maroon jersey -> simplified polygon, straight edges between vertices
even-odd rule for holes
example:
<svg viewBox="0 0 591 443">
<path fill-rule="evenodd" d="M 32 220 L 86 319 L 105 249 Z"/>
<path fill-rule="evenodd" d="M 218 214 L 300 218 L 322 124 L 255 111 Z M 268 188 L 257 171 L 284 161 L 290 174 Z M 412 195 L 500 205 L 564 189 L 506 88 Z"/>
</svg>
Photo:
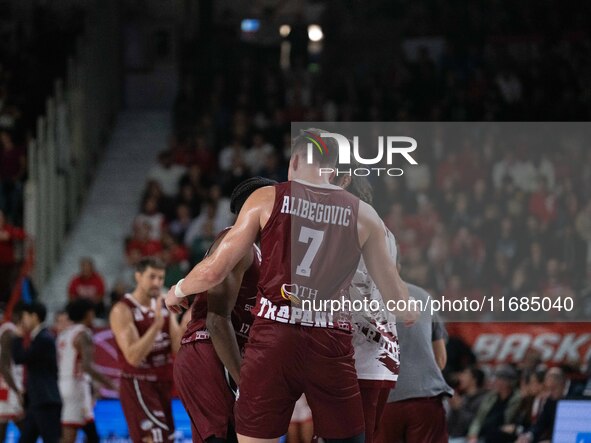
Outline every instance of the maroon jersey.
<svg viewBox="0 0 591 443">
<path fill-rule="evenodd" d="M 359 199 L 341 188 L 308 184 L 296 181 L 292 181 L 275 185 L 275 201 L 271 215 L 261 234 L 262 263 L 257 303 L 253 313 L 258 316 L 273 321 L 310 326 L 350 330 L 350 319 L 348 315 L 331 316 L 325 309 L 317 308 L 322 301 L 347 298 L 350 284 L 359 262 L 361 254 L 357 229 Z M 313 302 L 314 309 L 302 310 L 304 299 Z"/>
<path fill-rule="evenodd" d="M 165 320 L 163 324 L 161 332 L 157 335 L 151 351 L 139 366 L 135 367 L 128 363 L 120 349 L 117 347 L 122 377 L 132 377 L 147 381 L 168 381 L 172 380 L 172 354 L 171 339 L 169 331 L 169 311 L 164 307 L 162 307 L 162 314 Z M 129 307 L 132 313 L 134 324 L 137 329 L 140 336 L 143 336 L 153 323 L 154 319 L 154 312 L 136 301 L 131 294 L 126 294 L 120 302 Z"/>
<path fill-rule="evenodd" d="M 242 349 L 248 338 L 248 333 L 253 320 L 253 316 L 251 311 L 255 304 L 257 292 L 257 284 L 260 272 L 261 257 L 261 253 L 258 247 L 254 243 L 252 247 L 253 255 L 253 259 L 252 263 L 245 273 L 243 277 L 235 305 L 231 314 L 231 318 L 239 346 Z M 209 333 L 206 328 L 207 306 L 207 292 L 203 292 L 196 295 L 191 306 L 191 318 L 181 342 L 183 344 L 192 342 L 198 340 L 210 340 Z M 217 235 L 216 240 L 225 234 L 231 228 L 226 228 Z M 205 256 L 209 254 L 208 250 Z"/>
</svg>

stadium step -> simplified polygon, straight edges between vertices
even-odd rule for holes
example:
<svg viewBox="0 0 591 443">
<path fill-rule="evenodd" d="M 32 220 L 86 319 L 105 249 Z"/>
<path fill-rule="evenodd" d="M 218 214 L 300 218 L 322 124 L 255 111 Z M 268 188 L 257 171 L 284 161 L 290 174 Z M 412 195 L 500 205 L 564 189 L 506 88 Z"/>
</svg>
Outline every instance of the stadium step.
<svg viewBox="0 0 591 443">
<path fill-rule="evenodd" d="M 156 162 L 158 152 L 167 148 L 171 117 L 167 111 L 145 111 L 131 110 L 120 112 L 110 141 L 103 158 L 99 165 L 83 209 L 64 246 L 62 256 L 58 265 L 44 288 L 40 288 L 41 300 L 46 303 L 51 313 L 61 309 L 67 301 L 67 287 L 71 278 L 79 272 L 79 258 L 87 256 L 93 258 L 98 272 L 104 277 L 107 292 L 106 297 L 124 266 L 124 239 L 131 231 L 131 227 L 134 216 L 138 213 L 141 196 L 149 170 Z"/>
</svg>

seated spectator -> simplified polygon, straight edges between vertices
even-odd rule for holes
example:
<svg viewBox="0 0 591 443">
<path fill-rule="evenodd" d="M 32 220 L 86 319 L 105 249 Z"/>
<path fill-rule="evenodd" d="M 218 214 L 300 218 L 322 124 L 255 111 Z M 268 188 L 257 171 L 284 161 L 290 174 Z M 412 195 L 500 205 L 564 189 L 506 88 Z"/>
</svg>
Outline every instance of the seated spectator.
<svg viewBox="0 0 591 443">
<path fill-rule="evenodd" d="M 452 241 L 451 250 L 451 255 L 456 265 L 465 272 L 465 274 L 474 279 L 479 274 L 486 256 L 486 251 L 482 241 L 472 233 L 470 229 L 466 227 L 460 228 Z"/>
<path fill-rule="evenodd" d="M 162 249 L 162 244 L 160 240 L 155 240 L 150 238 L 150 224 L 145 223 L 134 224 L 132 237 L 126 241 L 126 253 L 129 263 L 132 264 L 141 257 L 149 257 L 159 254 Z"/>
<path fill-rule="evenodd" d="M 244 162 L 246 155 L 246 150 L 242 144 L 241 140 L 237 138 L 234 138 L 231 143 L 231 144 L 222 149 L 219 155 L 219 167 L 221 171 L 228 172 L 232 170 L 237 164 L 238 160 L 242 160 Z"/>
<path fill-rule="evenodd" d="M 195 141 L 195 146 L 189 164 L 197 164 L 205 174 L 206 178 L 211 179 L 213 174 L 218 170 L 218 164 L 215 155 L 207 144 L 205 138 L 201 136 L 198 136 Z"/>
<path fill-rule="evenodd" d="M 203 171 L 201 167 L 197 164 L 192 164 L 188 170 L 179 181 L 180 189 L 182 189 L 187 185 L 192 186 L 194 192 L 199 199 L 203 199 L 207 197 L 207 190 L 210 185 L 209 181 L 204 177 Z M 198 208 L 191 208 L 194 210 L 198 210 Z"/>
<path fill-rule="evenodd" d="M 165 222 L 165 217 L 158 209 L 158 202 L 156 198 L 150 196 L 143 204 L 141 213 L 136 216 L 134 224 L 148 225 L 149 229 L 149 239 L 157 241 L 161 239 L 163 227 Z"/>
<path fill-rule="evenodd" d="M 555 299 L 563 298 L 568 296 L 573 297 L 574 295 L 568 279 L 564 278 L 561 271 L 561 263 L 553 258 L 548 260 L 546 268 L 546 278 L 541 287 L 543 295 Z"/>
<path fill-rule="evenodd" d="M 80 260 L 80 273 L 72 278 L 68 287 L 68 294 L 69 300 L 74 300 L 80 298 L 88 299 L 95 304 L 97 317 L 103 317 L 105 313 L 104 299 L 105 291 L 105 285 L 102 277 L 95 269 L 93 260 L 89 257 L 85 257 Z"/>
<path fill-rule="evenodd" d="M 475 443 L 481 440 L 487 443 L 491 443 L 514 442 L 513 438 L 502 431 L 502 426 L 513 423 L 521 399 L 518 390 L 516 389 L 517 373 L 515 369 L 508 365 L 503 365 L 495 371 L 494 375 L 492 391 L 483 398 L 475 417 L 470 426 L 468 432 L 468 443 Z"/>
<path fill-rule="evenodd" d="M 189 183 L 186 183 L 181 186 L 179 193 L 177 195 L 175 203 L 177 207 L 182 204 L 187 205 L 191 211 L 192 217 L 196 217 L 200 215 L 204 199 L 197 194 L 193 185 Z M 207 193 L 203 195 L 207 196 Z"/>
<path fill-rule="evenodd" d="M 545 399 L 545 394 L 542 392 L 544 387 L 545 370 L 542 368 L 535 370 L 527 370 L 523 372 L 521 379 L 520 390 L 521 400 L 515 417 L 513 423 L 502 426 L 502 431 L 507 434 L 508 438 L 512 438 L 513 442 L 525 429 L 529 429 L 535 421 L 540 411 L 540 407 Z"/>
<path fill-rule="evenodd" d="M 286 168 L 283 168 L 280 162 L 279 154 L 275 152 L 271 152 L 266 158 L 263 166 L 260 172 L 261 176 L 278 182 L 282 182 L 287 180 L 287 176 L 285 172 Z"/>
<path fill-rule="evenodd" d="M 157 212 L 163 213 L 166 217 L 170 217 L 174 215 L 175 206 L 174 202 L 174 198 L 169 197 L 164 194 L 161 184 L 157 181 L 153 180 L 149 180 L 142 194 L 141 203 L 142 208 L 147 200 L 151 199 L 155 199 L 157 207 Z"/>
<path fill-rule="evenodd" d="M 532 193 L 529 200 L 528 209 L 530 214 L 537 218 L 542 225 L 547 225 L 555 220 L 557 216 L 556 195 L 548 190 L 546 179 L 540 176 L 536 192 Z"/>
<path fill-rule="evenodd" d="M 193 238 L 190 249 L 190 253 L 191 263 L 197 263 L 203 259 L 212 242 L 214 241 L 216 236 L 219 231 L 216 231 L 213 222 L 210 218 L 201 225 L 201 229 L 195 237 Z"/>
<path fill-rule="evenodd" d="M 563 371 L 559 368 L 552 368 L 547 371 L 544 381 L 544 390 L 547 396 L 545 401 L 534 424 L 526 432 L 519 436 L 517 443 L 536 443 L 544 441 L 550 441 L 552 437 L 557 404 L 560 399 L 564 398 L 564 394 L 567 386 L 567 380 Z"/>
<path fill-rule="evenodd" d="M 163 193 L 167 196 L 173 196 L 176 192 L 179 181 L 186 171 L 185 167 L 173 163 L 174 158 L 171 151 L 163 151 L 158 156 L 158 163 L 152 169 L 149 174 L 149 179 L 156 181 L 161 185 Z"/>
<path fill-rule="evenodd" d="M 245 164 L 253 175 L 260 174 L 267 158 L 274 152 L 274 148 L 268 143 L 266 143 L 262 134 L 255 134 L 253 138 L 253 146 L 245 153 Z"/>
<path fill-rule="evenodd" d="M 483 388 L 484 387 L 485 375 L 483 371 L 475 367 L 470 367 L 459 373 L 458 378 L 459 383 L 455 390 L 454 396 L 449 400 L 450 410 L 448 416 L 448 430 L 450 438 L 450 443 L 463 443 L 468 433 L 469 427 L 474 419 L 486 392 Z"/>
<path fill-rule="evenodd" d="M 0 210 L 0 302 L 7 302 L 10 296 L 11 289 L 18 272 L 18 265 L 15 250 L 15 242 L 24 240 L 26 236 L 25 231 L 8 223 L 2 210 Z"/>
<path fill-rule="evenodd" d="M 176 218 L 168 225 L 168 230 L 173 237 L 178 241 L 182 242 L 189 227 L 193 219 L 191 212 L 191 210 L 188 205 L 182 203 L 177 206 L 176 213 Z"/>
</svg>

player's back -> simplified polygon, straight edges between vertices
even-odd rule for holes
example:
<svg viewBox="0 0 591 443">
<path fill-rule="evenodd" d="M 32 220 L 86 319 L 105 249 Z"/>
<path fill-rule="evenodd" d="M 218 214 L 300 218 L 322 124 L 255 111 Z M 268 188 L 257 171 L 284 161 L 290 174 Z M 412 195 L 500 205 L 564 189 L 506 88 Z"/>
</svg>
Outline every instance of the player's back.
<svg viewBox="0 0 591 443">
<path fill-rule="evenodd" d="M 58 335 L 57 340 L 58 363 L 59 379 L 80 379 L 84 378 L 84 374 L 82 366 L 82 358 L 76 347 L 76 341 L 81 334 L 89 334 L 90 330 L 85 326 L 81 324 L 75 324 L 66 328 Z"/>
<path fill-rule="evenodd" d="M 261 255 L 260 249 L 255 245 L 252 246 L 253 259 L 251 265 L 245 272 L 242 279 L 240 288 L 237 296 L 236 303 L 232 310 L 231 319 L 240 349 L 245 345 L 248 338 L 248 333 L 252 320 L 252 314 L 251 310 L 254 306 L 256 300 L 257 290 L 257 285 L 260 273 Z M 196 295 L 191 305 L 191 319 L 183 336 L 181 343 L 183 344 L 190 343 L 197 340 L 206 341 L 210 341 L 210 337 L 206 327 L 207 311 L 207 291 Z M 220 232 L 214 241 L 214 243 L 229 231 L 229 227 Z M 206 258 L 209 254 L 209 249 L 205 254 Z"/>
<path fill-rule="evenodd" d="M 172 380 L 172 350 L 170 332 L 169 313 L 167 309 L 162 306 L 162 315 L 165 321 L 153 344 L 152 349 L 148 355 L 138 366 L 134 366 L 128 363 L 118 346 L 118 356 L 123 377 L 132 377 L 149 381 L 168 381 Z M 118 302 L 127 306 L 131 311 L 134 323 L 140 337 L 144 335 L 150 327 L 154 321 L 155 315 L 153 310 L 140 304 L 131 294 L 126 294 L 122 300 Z"/>
<path fill-rule="evenodd" d="M 357 226 L 359 199 L 338 187 L 330 185 L 317 185 L 300 181 L 291 181 L 275 185 L 275 198 L 271 215 L 261 233 L 262 262 L 257 305 L 254 312 L 260 317 L 284 323 L 296 323 L 308 326 L 349 329 L 350 325 L 347 321 L 340 324 L 322 313 L 301 310 L 302 304 L 305 300 L 318 302 L 348 297 L 348 289 L 361 255 Z"/>
<path fill-rule="evenodd" d="M 350 288 L 351 300 L 372 300 L 367 306 L 375 305 L 380 307 L 376 310 L 369 310 L 365 312 L 354 312 L 353 317 L 355 328 L 353 340 L 355 352 L 355 361 L 357 373 L 360 380 L 397 381 L 400 363 L 399 346 L 396 325 L 396 317 L 388 311 L 381 295 L 368 271 L 363 258 L 361 258 Z M 384 232 L 389 254 L 394 263 L 397 259 L 397 247 L 394 235 L 384 226 Z"/>
</svg>

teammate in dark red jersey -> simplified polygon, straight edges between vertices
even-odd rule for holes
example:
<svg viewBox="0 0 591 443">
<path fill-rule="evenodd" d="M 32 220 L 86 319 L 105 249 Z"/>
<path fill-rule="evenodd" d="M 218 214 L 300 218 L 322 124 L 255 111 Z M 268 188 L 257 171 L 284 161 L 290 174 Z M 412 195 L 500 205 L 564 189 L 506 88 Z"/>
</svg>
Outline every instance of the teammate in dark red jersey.
<svg viewBox="0 0 591 443">
<path fill-rule="evenodd" d="M 222 283 L 204 293 L 196 294 L 190 309 L 185 315 L 190 315 L 190 319 L 174 364 L 174 380 L 181 399 L 191 419 L 193 442 L 217 442 L 236 441 L 233 410 L 235 397 L 228 374 L 238 382 L 241 355 L 253 320 L 251 309 L 255 306 L 261 258 L 259 248 L 253 244 L 250 250 L 238 263 Z M 237 186 L 231 197 L 231 211 L 237 214 L 250 194 L 261 187 L 273 185 L 276 181 L 255 177 L 244 182 Z M 229 227 L 219 234 L 206 255 L 213 252 L 229 230 Z M 216 355 L 216 351 L 221 355 L 226 367 Z"/>
<path fill-rule="evenodd" d="M 161 292 L 164 281 L 165 268 L 163 263 L 154 258 L 145 258 L 140 260 L 136 268 L 135 277 L 137 285 L 134 291 L 115 304 L 110 313 L 110 323 L 118 348 L 121 371 L 120 390 L 120 401 L 128 426 L 129 433 L 133 442 L 160 443 L 174 439 L 174 426 L 171 403 L 172 377 L 172 354 L 180 345 L 181 332 L 175 316 L 168 313 L 163 307 Z"/>
<path fill-rule="evenodd" d="M 330 175 L 320 174 L 320 168 L 335 168 L 338 147 L 332 139 L 324 138 L 327 148 L 321 154 L 307 148 L 309 133 L 318 139 L 323 134 L 315 129 L 294 140 L 289 168 L 289 182 L 259 189 L 246 201 L 235 224 L 213 253 L 196 266 L 182 282 L 171 288 L 166 298 L 167 305 L 174 313 L 187 306 L 185 294 L 203 292 L 220 283 L 250 249 L 260 232 L 263 259 L 254 321 L 240 371 L 240 391 L 235 410 L 237 434 L 241 442 L 277 441 L 287 430 L 295 402 L 304 392 L 313 413 L 314 426 L 318 435 L 329 441 L 364 442 L 364 423 L 361 401 L 353 357 L 350 317 L 300 309 L 302 301 L 317 297 L 334 300 L 347 292 L 362 254 L 369 271 L 385 300 L 407 300 L 408 291 L 399 276 L 386 247 L 382 221 L 373 208 L 336 186 L 330 184 Z"/>
</svg>

